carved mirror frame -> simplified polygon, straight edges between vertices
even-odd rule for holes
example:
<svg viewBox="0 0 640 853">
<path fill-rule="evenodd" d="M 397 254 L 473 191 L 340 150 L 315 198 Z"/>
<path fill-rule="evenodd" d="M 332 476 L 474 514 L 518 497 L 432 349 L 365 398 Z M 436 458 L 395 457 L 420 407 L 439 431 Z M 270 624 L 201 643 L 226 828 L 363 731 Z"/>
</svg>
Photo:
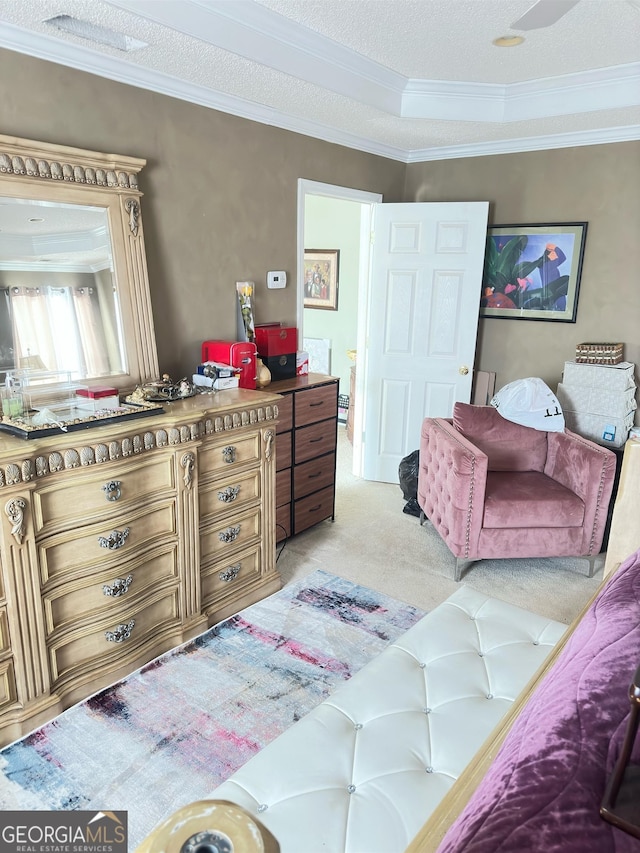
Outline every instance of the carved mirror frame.
<svg viewBox="0 0 640 853">
<path fill-rule="evenodd" d="M 82 380 L 89 384 L 104 384 L 107 380 L 122 392 L 129 392 L 137 385 L 159 376 L 156 342 L 151 305 L 140 201 L 142 194 L 138 187 L 138 175 L 147 162 L 143 159 L 97 152 L 59 145 L 0 135 L 0 196 L 100 207 L 107 210 L 111 239 L 115 282 L 121 309 L 127 365 L 126 372 L 96 379 Z"/>
</svg>

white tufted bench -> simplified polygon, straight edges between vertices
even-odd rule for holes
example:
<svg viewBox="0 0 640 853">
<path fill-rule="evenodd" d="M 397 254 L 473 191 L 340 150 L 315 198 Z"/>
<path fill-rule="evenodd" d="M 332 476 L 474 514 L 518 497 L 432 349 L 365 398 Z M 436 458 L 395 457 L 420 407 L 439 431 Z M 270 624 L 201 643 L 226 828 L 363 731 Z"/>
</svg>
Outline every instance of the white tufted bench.
<svg viewBox="0 0 640 853">
<path fill-rule="evenodd" d="M 212 799 L 233 801 L 258 818 L 278 840 L 282 853 L 393 853 L 404 850 L 558 642 L 567 626 L 479 593 L 466 586 L 458 590 L 344 684 L 335 693 L 262 750 L 209 795 Z"/>
</svg>

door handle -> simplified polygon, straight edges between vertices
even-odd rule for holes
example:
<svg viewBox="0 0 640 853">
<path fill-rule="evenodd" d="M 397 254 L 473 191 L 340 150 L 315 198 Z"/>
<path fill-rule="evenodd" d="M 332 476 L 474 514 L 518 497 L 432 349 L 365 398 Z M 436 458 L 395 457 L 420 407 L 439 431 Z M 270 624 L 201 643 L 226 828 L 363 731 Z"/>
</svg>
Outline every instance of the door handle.
<svg viewBox="0 0 640 853">
<path fill-rule="evenodd" d="M 463 365 L 459 367 L 459 374 L 463 375 L 464 376 L 468 374 L 469 372 L 469 368 L 465 365 Z"/>
</svg>

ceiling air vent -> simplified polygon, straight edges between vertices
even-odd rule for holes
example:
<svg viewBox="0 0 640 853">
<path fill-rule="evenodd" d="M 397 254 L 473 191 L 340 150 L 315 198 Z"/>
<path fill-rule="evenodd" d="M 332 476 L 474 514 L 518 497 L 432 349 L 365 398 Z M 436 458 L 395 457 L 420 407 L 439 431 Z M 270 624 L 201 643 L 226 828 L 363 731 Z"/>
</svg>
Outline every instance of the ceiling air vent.
<svg viewBox="0 0 640 853">
<path fill-rule="evenodd" d="M 65 32 L 90 41 L 115 48 L 122 51 L 128 52 L 147 47 L 147 43 L 111 30 L 107 28 L 66 15 L 58 15 L 43 22 Z"/>
</svg>

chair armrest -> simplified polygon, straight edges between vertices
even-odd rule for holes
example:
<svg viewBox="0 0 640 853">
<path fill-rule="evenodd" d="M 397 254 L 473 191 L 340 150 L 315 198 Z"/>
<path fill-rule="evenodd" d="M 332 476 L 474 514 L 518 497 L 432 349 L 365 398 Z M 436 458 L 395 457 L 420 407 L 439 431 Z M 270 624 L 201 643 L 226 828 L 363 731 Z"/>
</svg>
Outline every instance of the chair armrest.
<svg viewBox="0 0 640 853">
<path fill-rule="evenodd" d="M 486 454 L 476 447 L 454 428 L 449 420 L 437 418 L 425 418 L 421 432 L 418 484 L 418 503 L 454 555 L 459 558 L 470 559 L 478 556 L 477 545 L 483 518 L 488 459 Z"/>
<path fill-rule="evenodd" d="M 570 431 L 548 433 L 548 452 L 544 472 L 548 476 L 568 488 L 583 500 L 585 507 L 583 545 L 583 555 L 594 555 L 598 553 L 602 543 L 616 470 L 616 458 L 613 452 Z"/>
</svg>

